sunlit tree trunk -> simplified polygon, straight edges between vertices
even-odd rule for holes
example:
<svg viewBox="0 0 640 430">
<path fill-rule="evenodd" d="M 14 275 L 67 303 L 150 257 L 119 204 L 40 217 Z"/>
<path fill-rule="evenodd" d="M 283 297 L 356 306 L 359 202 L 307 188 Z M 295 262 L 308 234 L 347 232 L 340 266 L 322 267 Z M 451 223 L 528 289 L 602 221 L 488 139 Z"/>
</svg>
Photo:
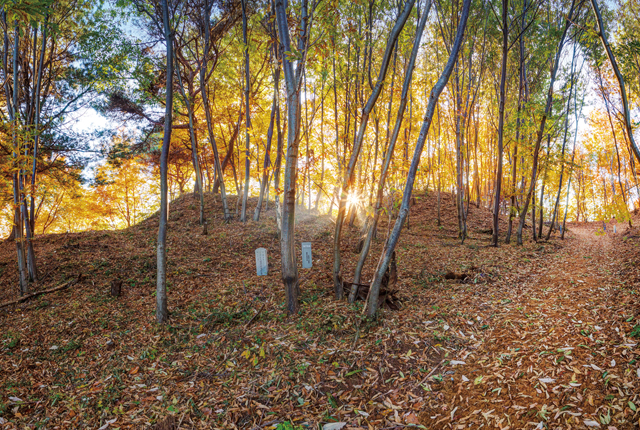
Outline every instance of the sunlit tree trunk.
<svg viewBox="0 0 640 430">
<path fill-rule="evenodd" d="M 463 141 L 463 130 L 464 126 L 462 118 L 463 113 L 462 102 L 462 89 L 460 85 L 460 80 L 459 63 L 457 62 L 454 70 L 455 106 L 455 133 L 456 155 L 456 166 L 455 170 L 456 176 L 456 203 L 458 226 L 458 236 L 464 244 L 466 237 L 466 224 L 464 210 L 464 165 L 465 161 L 462 148 L 466 145 Z"/>
<path fill-rule="evenodd" d="M 576 146 L 577 132 L 574 141 L 572 152 L 571 162 L 568 180 L 567 183 L 567 187 L 565 207 L 561 236 L 562 241 L 564 239 L 566 228 L 566 224 L 568 209 L 572 175 L 574 167 L 574 163 L 576 150 Z M 579 205 L 579 195 L 576 195 L 576 205 L 578 209 Z M 578 114 L 576 111 L 576 129 L 578 122 Z M 578 219 L 575 220 L 578 221 Z"/>
<path fill-rule="evenodd" d="M 493 219 L 493 223 L 492 246 L 498 246 L 499 230 L 500 199 L 501 195 L 502 180 L 503 160 L 504 117 L 505 113 L 506 92 L 507 59 L 509 47 L 508 39 L 509 35 L 508 12 L 508 0 L 502 0 L 502 52 L 501 69 L 500 92 L 499 109 L 498 140 L 497 169 L 495 183 Z"/>
<path fill-rule="evenodd" d="M 360 125 L 352 151 L 352 154 L 345 172 L 339 203 L 339 208 L 334 235 L 334 262 L 333 271 L 334 291 L 336 299 L 341 299 L 343 295 L 342 277 L 340 272 L 341 268 L 340 242 L 341 240 L 342 226 L 345 214 L 347 198 L 354 181 L 356 164 L 360 153 L 369 116 L 381 92 L 396 41 L 409 16 L 415 0 L 407 0 L 403 12 L 398 18 L 389 36 L 382 61 L 378 78 L 375 86 L 363 110 Z"/>
<path fill-rule="evenodd" d="M 267 143 L 265 155 L 263 172 L 258 203 L 255 210 L 253 220 L 258 222 L 262 206 L 263 198 L 266 190 L 268 187 L 269 170 L 271 166 L 271 162 L 270 157 L 273 134 L 275 123 L 276 112 L 279 108 L 278 103 L 279 80 L 280 76 L 280 64 L 278 60 L 279 56 L 277 55 L 278 45 L 277 38 L 274 39 L 272 47 L 272 52 L 276 61 L 275 60 L 274 83 L 274 91 L 270 121 L 267 133 Z"/>
<path fill-rule="evenodd" d="M 207 75 L 209 54 L 211 49 L 210 42 L 210 18 L 212 5 L 209 0 L 204 0 L 204 14 L 203 18 L 204 28 L 204 42 L 202 64 L 200 68 L 200 86 L 203 103 L 203 108 L 205 115 L 209 140 L 213 151 L 214 165 L 220 190 L 223 209 L 223 214 L 225 221 L 231 220 L 231 216 L 229 211 L 225 186 L 223 168 L 220 163 L 219 154 L 215 137 L 213 130 L 213 121 L 211 114 L 207 89 Z M 233 146 L 228 150 L 233 154 Z M 214 185 L 214 193 L 218 187 Z M 234 168 L 234 176 L 235 174 L 235 166 Z M 233 145 L 233 138 L 231 144 Z"/>
<path fill-rule="evenodd" d="M 438 159 L 437 194 L 437 225 L 440 226 L 442 225 L 441 214 L 441 173 L 442 169 L 441 160 L 441 130 L 440 113 L 440 109 L 437 105 L 437 143 Z"/>
<path fill-rule="evenodd" d="M 42 41 L 38 67 L 37 79 L 34 98 L 35 98 L 34 127 L 34 141 L 31 180 L 30 216 L 30 223 L 31 231 L 35 233 L 35 223 L 36 219 L 35 208 L 35 197 L 37 170 L 37 159 L 39 150 L 40 130 L 41 104 L 40 95 L 41 97 L 42 82 L 47 41 L 48 27 L 48 14 L 42 25 Z"/>
<path fill-rule="evenodd" d="M 284 0 L 275 0 L 275 6 L 277 25 L 283 53 L 282 61 L 287 94 L 287 149 L 283 190 L 283 202 L 281 240 L 281 254 L 282 276 L 285 292 L 285 307 L 290 315 L 299 313 L 299 290 L 295 248 L 295 214 L 298 150 L 300 135 L 300 119 L 299 80 L 304 70 L 305 58 L 301 58 L 295 70 L 290 58 L 292 54 L 287 15 Z M 309 29 L 308 0 L 303 0 L 301 7 L 301 20 L 298 47 L 305 57 L 308 46 Z"/>
<path fill-rule="evenodd" d="M 517 212 L 517 196 L 518 188 L 517 184 L 518 148 L 521 137 L 521 129 L 523 121 L 522 116 L 522 110 L 524 102 L 523 97 L 526 75 L 526 69 L 524 36 L 524 32 L 521 32 L 519 39 L 519 86 L 516 127 L 512 166 L 512 192 L 508 228 L 505 243 L 509 245 L 511 238 L 513 226 L 513 221 Z M 523 8 L 521 16 L 521 29 L 525 28 L 527 1 L 523 1 Z"/>
<path fill-rule="evenodd" d="M 407 103 L 407 95 L 410 89 L 415 64 L 421 41 L 424 28 L 431 6 L 431 1 L 428 2 L 427 9 L 423 14 L 418 23 L 410 57 L 404 80 L 401 97 L 395 124 L 391 138 L 387 147 L 383 163 L 377 188 L 373 219 L 369 221 L 367 234 L 364 242 L 354 274 L 353 285 L 348 298 L 350 303 L 354 302 L 357 292 L 358 284 L 360 283 L 361 275 L 365 262 L 369 253 L 372 240 L 377 227 L 378 220 L 382 212 L 383 197 L 390 164 L 401 127 Z"/>
<path fill-rule="evenodd" d="M 221 173 L 225 171 L 228 164 L 233 160 L 236 142 L 238 138 L 243 117 L 243 113 L 241 109 L 238 115 L 238 120 L 234 128 L 228 143 L 228 151 L 220 166 L 219 159 L 218 157 L 214 157 L 214 170 L 216 174 L 213 186 L 213 192 L 217 193 L 221 183 L 221 175 L 218 175 L 217 170 L 219 166 Z M 223 206 L 226 201 L 226 192 L 224 193 Z M 219 153 L 216 146 L 214 155 Z M 218 160 L 218 167 L 216 164 L 216 160 Z M 211 136 L 213 136 L 213 132 L 211 131 Z M 205 115 L 207 112 L 205 108 Z"/>
<path fill-rule="evenodd" d="M 183 85 L 179 63 L 174 51 L 174 57 L 176 72 L 178 79 L 178 87 L 184 103 L 187 110 L 189 133 L 191 145 L 192 157 L 192 161 L 194 168 L 196 179 L 196 186 L 199 196 L 199 222 L 202 227 L 206 222 L 204 211 L 204 192 L 198 157 L 197 141 L 194 126 L 194 120 L 193 103 L 189 95 L 187 95 Z"/>
<path fill-rule="evenodd" d="M 248 24 L 246 0 L 241 0 L 242 10 L 243 32 L 244 53 L 245 73 L 244 72 L 245 87 L 244 91 L 245 95 L 245 174 L 244 189 L 242 197 L 242 209 L 240 219 L 241 222 L 246 222 L 247 198 L 248 198 L 250 177 L 250 136 L 249 131 L 251 127 L 250 100 L 250 72 L 247 28 Z"/>
<path fill-rule="evenodd" d="M 603 98 L 607 114 L 608 122 L 610 126 L 616 152 L 618 173 L 618 180 L 625 204 L 628 205 L 627 197 L 625 192 L 625 188 L 622 183 L 621 164 L 617 134 L 612 118 L 612 114 L 610 106 L 611 102 L 609 98 L 608 91 L 603 82 L 602 71 L 596 62 L 596 76 L 598 80 L 598 85 Z M 633 153 L 630 153 L 631 160 L 633 163 Z M 631 218 L 629 218 L 629 222 L 631 222 Z M 634 175 L 635 177 L 635 170 Z"/>
<path fill-rule="evenodd" d="M 325 151 L 324 128 L 324 99 L 325 77 L 323 74 L 321 82 L 321 101 L 320 109 L 321 113 L 320 118 L 321 161 L 321 173 L 320 182 L 317 193 L 314 207 L 316 211 L 318 210 L 320 198 L 321 193 L 324 191 L 325 167 Z"/>
<path fill-rule="evenodd" d="M 274 190 L 275 196 L 274 198 L 276 214 L 276 222 L 280 232 L 282 228 L 282 207 L 280 201 L 280 183 L 281 169 L 283 150 L 283 141 L 282 130 L 280 120 L 280 98 L 279 83 L 277 84 L 278 90 L 276 93 L 277 100 L 275 118 L 276 123 L 277 139 L 276 159 L 274 169 Z"/>
<path fill-rule="evenodd" d="M 544 220 L 544 193 L 547 180 L 549 164 L 550 162 L 550 152 L 551 136 L 549 133 L 547 136 L 547 152 L 546 161 L 544 165 L 544 172 L 542 176 L 542 181 L 540 193 L 539 204 L 539 224 L 537 227 L 537 235 L 538 239 L 542 239 L 543 226 Z M 534 238 L 535 241 L 535 235 Z"/>
<path fill-rule="evenodd" d="M 12 174 L 13 187 L 14 223 L 12 236 L 16 244 L 20 294 L 23 295 L 29 293 L 28 278 L 28 273 L 25 250 L 24 230 L 22 212 L 21 207 L 19 159 L 20 155 L 18 147 L 18 113 L 17 109 L 18 89 L 18 71 L 19 33 L 18 27 L 16 22 L 14 34 L 14 44 L 12 54 L 12 67 L 13 75 L 11 81 L 13 85 L 13 92 L 11 91 L 10 82 L 8 71 L 8 55 L 10 51 L 9 44 L 9 29 L 5 10 L 2 15 L 4 33 L 3 50 L 3 63 L 5 99 L 11 130 L 13 148 L 12 149 L 13 167 L 14 171 Z"/>
</svg>

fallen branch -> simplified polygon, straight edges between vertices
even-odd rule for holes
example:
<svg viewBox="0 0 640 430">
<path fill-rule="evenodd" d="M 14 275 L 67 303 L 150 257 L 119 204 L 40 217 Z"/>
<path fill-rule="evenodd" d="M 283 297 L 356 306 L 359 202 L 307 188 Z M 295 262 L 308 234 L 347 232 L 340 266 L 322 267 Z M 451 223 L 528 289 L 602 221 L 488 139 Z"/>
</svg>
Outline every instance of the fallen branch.
<svg viewBox="0 0 640 430">
<path fill-rule="evenodd" d="M 36 292 L 23 296 L 18 299 L 0 304 L 0 309 L 11 305 L 20 303 L 28 300 L 34 297 L 54 292 L 62 290 L 67 288 L 78 281 L 74 279 L 60 286 L 49 289 Z"/>
<path fill-rule="evenodd" d="M 419 387 L 426 382 L 429 377 L 441 366 L 444 361 L 445 360 L 442 360 L 416 385 L 416 388 Z"/>
<path fill-rule="evenodd" d="M 265 307 L 266 304 L 263 304 L 263 305 L 258 311 L 245 325 L 245 327 L 248 327 L 260 314 Z"/>
</svg>

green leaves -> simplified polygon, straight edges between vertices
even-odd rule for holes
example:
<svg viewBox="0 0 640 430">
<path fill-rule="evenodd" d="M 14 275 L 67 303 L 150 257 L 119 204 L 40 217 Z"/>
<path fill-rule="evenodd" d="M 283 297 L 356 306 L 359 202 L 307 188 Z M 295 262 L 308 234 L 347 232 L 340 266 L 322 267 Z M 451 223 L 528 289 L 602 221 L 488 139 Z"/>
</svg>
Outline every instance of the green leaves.
<svg viewBox="0 0 640 430">
<path fill-rule="evenodd" d="M 7 14 L 7 22 L 17 21 L 31 24 L 29 25 L 34 26 L 39 22 L 43 20 L 46 15 L 50 13 L 50 8 L 54 1 L 55 0 L 16 0 L 12 2 L 3 2 L 2 8 Z"/>
</svg>

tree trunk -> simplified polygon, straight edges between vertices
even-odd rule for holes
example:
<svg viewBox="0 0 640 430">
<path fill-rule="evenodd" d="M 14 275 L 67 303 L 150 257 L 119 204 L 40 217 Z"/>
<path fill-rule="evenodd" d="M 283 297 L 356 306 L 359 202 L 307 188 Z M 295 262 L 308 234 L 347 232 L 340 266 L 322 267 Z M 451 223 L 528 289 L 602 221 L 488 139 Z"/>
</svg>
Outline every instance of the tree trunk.
<svg viewBox="0 0 640 430">
<path fill-rule="evenodd" d="M 505 243 L 510 244 L 513 227 L 513 220 L 518 212 L 517 207 L 517 196 L 518 188 L 517 184 L 518 146 L 520 142 L 521 134 L 521 127 L 523 121 L 521 117 L 524 102 L 523 97 L 526 75 L 525 47 L 524 42 L 524 31 L 519 35 L 519 88 L 517 112 L 516 127 L 516 132 L 514 146 L 512 166 L 512 194 L 508 228 Z M 521 28 L 524 29 L 526 20 L 527 1 L 523 1 L 523 10 L 521 16 Z"/>
<path fill-rule="evenodd" d="M 238 136 L 241 123 L 243 118 L 243 114 L 242 110 L 240 110 L 237 123 L 229 140 L 227 153 L 221 164 L 221 171 L 224 172 L 226 168 L 229 163 L 233 158 L 234 153 L 235 149 L 235 144 Z M 213 192 L 217 194 L 221 179 L 216 170 L 215 159 L 214 161 L 214 169 L 216 173 L 214 182 L 213 187 Z M 216 147 L 216 153 L 217 151 L 217 145 Z"/>
<path fill-rule="evenodd" d="M 245 64 L 245 91 L 245 176 L 244 189 L 242 199 L 242 209 L 240 219 L 241 222 L 246 222 L 247 198 L 248 198 L 250 177 L 250 138 L 249 131 L 251 127 L 250 102 L 250 72 L 247 27 L 247 21 L 246 0 L 241 0 L 242 9 L 243 31 L 243 36 Z"/>
<path fill-rule="evenodd" d="M 597 0 L 591 0 L 592 7 L 597 19 L 598 36 L 599 36 L 604 47 L 619 85 L 621 97 L 623 105 L 623 111 L 624 123 L 631 146 L 635 156 L 640 162 L 640 150 L 635 141 L 630 116 L 630 111 L 625 86 L 624 79 L 620 71 L 616 60 L 607 38 Z"/>
<path fill-rule="evenodd" d="M 356 163 L 357 163 L 370 113 L 381 93 L 395 43 L 411 12 L 415 0 L 407 0 L 405 7 L 395 24 L 389 36 L 376 85 L 371 94 L 363 110 L 359 128 L 349 162 L 345 172 L 339 203 L 339 207 L 334 236 L 334 264 L 333 271 L 334 291 L 336 299 L 341 299 L 343 295 L 342 277 L 340 273 L 341 265 L 340 244 L 342 229 L 342 225 L 345 213 L 348 194 L 352 185 L 354 180 Z"/>
<path fill-rule="evenodd" d="M 320 111 L 321 109 L 320 126 L 321 152 L 321 176 L 317 194 L 314 207 L 316 211 L 318 210 L 321 192 L 324 190 L 325 166 L 325 152 L 324 129 L 324 93 L 325 81 L 326 79 L 324 74 L 321 83 L 321 104 Z"/>
<path fill-rule="evenodd" d="M 429 2 L 426 10 L 420 19 L 417 27 L 414 42 L 404 80 L 400 102 L 393 132 L 387 148 L 378 184 L 373 219 L 369 221 L 367 234 L 363 245 L 355 271 L 352 288 L 349 295 L 349 302 L 353 303 L 356 297 L 358 284 L 360 283 L 361 275 L 365 262 L 370 250 L 370 246 L 373 238 L 382 209 L 384 190 L 389 168 L 402 123 L 407 103 L 407 95 L 410 89 L 415 64 L 421 41 L 424 28 L 431 6 L 431 2 Z"/>
<path fill-rule="evenodd" d="M 563 182 L 563 179 L 565 164 L 564 156 L 568 137 L 569 117 L 571 105 L 571 101 L 574 87 L 575 77 L 575 62 L 577 51 L 577 44 L 574 46 L 571 67 L 571 74 L 569 92 L 567 103 L 563 142 L 561 152 L 561 168 L 557 193 L 552 214 L 551 224 L 549 227 L 545 240 L 550 240 L 550 237 L 555 225 Z"/>
<path fill-rule="evenodd" d="M 438 144 L 438 166 L 437 189 L 437 225 L 440 226 L 442 225 L 441 214 L 441 130 L 440 113 L 440 109 L 438 106 L 437 115 L 437 124 L 438 130 L 437 134 Z"/>
<path fill-rule="evenodd" d="M 383 251 L 383 255 L 370 288 L 367 310 L 368 316 L 372 317 L 376 314 L 380 289 L 383 276 L 389 266 L 390 261 L 408 213 L 412 190 L 425 141 L 427 136 L 438 100 L 454 68 L 462 42 L 470 10 L 471 0 L 464 0 L 463 6 L 457 30 L 455 41 L 451 49 L 448 60 L 440 77 L 433 88 L 429 97 L 426 111 L 407 178 L 400 212 L 393 229 L 389 236 L 387 243 Z"/>
<path fill-rule="evenodd" d="M 281 254 L 282 276 L 285 292 L 285 304 L 288 314 L 293 315 L 299 312 L 299 296 L 298 271 L 296 262 L 295 243 L 295 211 L 298 155 L 298 150 L 300 135 L 300 106 L 298 82 L 304 69 L 304 58 L 300 60 L 295 71 L 291 59 L 291 45 L 286 11 L 284 0 L 275 0 L 276 17 L 283 55 L 282 61 L 287 94 L 287 120 L 288 124 L 287 141 L 287 151 L 284 180 L 282 224 L 281 235 Z M 303 0 L 301 7 L 301 32 L 298 46 L 306 58 L 308 36 L 308 16 L 307 12 L 308 0 Z"/>
<path fill-rule="evenodd" d="M 498 246 L 499 230 L 499 208 L 500 202 L 502 181 L 503 159 L 504 115 L 506 96 L 505 85 L 506 87 L 507 59 L 509 47 L 508 38 L 509 34 L 508 13 L 508 0 L 502 0 L 502 52 L 501 71 L 500 90 L 499 113 L 498 136 L 497 172 L 495 182 L 494 208 L 493 213 L 493 223 L 492 246 Z"/>
<path fill-rule="evenodd" d="M 276 69 L 274 73 L 274 92 L 271 115 L 267 135 L 267 144 L 265 153 L 263 173 L 258 203 L 255 210 L 253 220 L 257 222 L 259 219 L 264 195 L 265 191 L 268 187 L 269 169 L 271 166 L 270 156 L 273 133 L 278 99 L 277 95 L 279 82 L 280 69 L 279 63 L 276 63 Z M 277 49 L 277 40 L 274 44 L 274 50 Z"/>
<path fill-rule="evenodd" d="M 42 26 L 42 43 L 38 66 L 38 75 L 36 84 L 35 101 L 34 140 L 33 157 L 31 180 L 30 218 L 30 223 L 31 231 L 35 233 L 35 223 L 36 219 L 35 208 L 35 195 L 37 171 L 37 160 L 39 148 L 39 135 L 41 108 L 41 103 L 40 99 L 45 56 L 47 37 L 48 14 Z"/>
<path fill-rule="evenodd" d="M 275 195 L 274 200 L 276 212 L 276 222 L 279 230 L 281 233 L 282 225 L 282 208 L 280 202 L 280 181 L 283 147 L 283 141 L 282 130 L 280 122 L 280 97 L 279 84 L 276 93 L 278 100 L 276 104 L 276 116 L 277 144 L 276 157 L 274 169 L 274 193 Z"/>
<path fill-rule="evenodd" d="M 213 130 L 213 119 L 212 121 L 207 90 L 207 84 L 206 80 L 208 65 L 208 59 L 210 47 L 210 18 L 212 5 L 208 0 L 204 0 L 205 5 L 203 18 L 204 24 L 204 37 L 205 41 L 203 51 L 202 65 L 200 69 L 200 86 L 203 103 L 207 125 L 208 137 L 213 150 L 214 164 L 215 169 L 219 183 L 221 196 L 221 200 L 223 207 L 223 214 L 225 221 L 229 221 L 231 218 L 229 211 L 225 186 L 224 181 L 223 169 L 220 164 L 220 160 L 216 141 Z M 217 187 L 214 184 L 214 193 Z M 229 148 L 231 153 L 233 148 Z"/>
<path fill-rule="evenodd" d="M 547 119 L 550 114 L 553 100 L 554 86 L 561 55 L 565 40 L 568 30 L 572 23 L 576 6 L 575 0 L 573 0 L 567 16 L 565 19 L 565 23 L 561 37 L 559 41 L 554 63 L 551 69 L 551 77 L 546 100 L 545 110 L 542 116 L 539 129 L 537 135 L 534 151 L 533 163 L 531 177 L 531 181 L 528 192 L 525 198 L 521 212 L 517 235 L 517 241 L 518 245 L 522 245 L 522 235 L 529 204 L 535 183 L 535 179 L 537 176 L 537 167 L 541 142 L 543 138 Z"/>
<path fill-rule="evenodd" d="M 544 171 L 542 179 L 541 189 L 539 203 L 539 222 L 537 235 L 538 239 L 542 239 L 543 228 L 544 216 L 544 192 L 546 184 L 550 159 L 550 149 L 551 137 L 549 133 L 547 136 L 547 153 L 546 162 L 544 166 Z"/>
<path fill-rule="evenodd" d="M 182 80 L 178 59 L 174 51 L 174 57 L 176 73 L 178 80 L 178 87 L 181 95 L 186 106 L 189 124 L 188 123 L 192 155 L 192 161 L 194 168 L 196 179 L 195 185 L 199 196 L 199 223 L 202 227 L 206 222 L 204 211 L 204 192 L 202 182 L 202 177 L 200 170 L 198 156 L 197 141 L 194 128 L 194 118 L 193 105 L 192 101 L 185 91 Z"/>
<path fill-rule="evenodd" d="M 164 132 L 160 163 L 160 174 L 161 178 L 159 225 L 157 252 L 157 276 L 156 299 L 156 319 L 158 323 L 165 323 L 168 319 L 166 280 L 166 268 L 167 264 L 166 241 L 168 218 L 168 156 L 171 139 L 172 125 L 173 97 L 173 31 L 170 26 L 168 0 L 162 0 L 162 10 L 165 44 L 166 42 L 166 87 Z"/>
</svg>

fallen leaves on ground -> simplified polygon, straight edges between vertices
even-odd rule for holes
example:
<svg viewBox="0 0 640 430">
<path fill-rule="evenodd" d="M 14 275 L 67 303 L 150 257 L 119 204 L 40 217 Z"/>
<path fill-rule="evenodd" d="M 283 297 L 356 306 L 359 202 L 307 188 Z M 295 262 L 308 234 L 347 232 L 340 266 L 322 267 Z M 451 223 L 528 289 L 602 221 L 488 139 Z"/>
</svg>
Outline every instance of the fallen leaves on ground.
<svg viewBox="0 0 640 430">
<path fill-rule="evenodd" d="M 279 429 L 323 428 L 366 429 L 399 428 L 589 428 L 626 429 L 638 425 L 640 400 L 639 338 L 633 334 L 640 322 L 636 237 L 629 233 L 599 237 L 588 224 L 572 226 L 567 240 L 489 248 L 489 211 L 471 206 L 469 218 L 470 239 L 459 243 L 453 198 L 443 194 L 443 225 L 436 224 L 435 194 L 419 196 L 397 250 L 400 311 L 383 310 L 378 321 L 361 322 L 362 302 L 352 305 L 332 299 L 331 277 L 333 224 L 331 218 L 300 210 L 296 238 L 313 244 L 313 269 L 301 269 L 302 313 L 292 318 L 284 315 L 284 295 L 279 276 L 279 243 L 272 209 L 264 213 L 260 222 L 223 224 L 218 196 L 208 195 L 209 235 L 203 236 L 197 221 L 197 203 L 188 195 L 171 204 L 168 272 L 170 323 L 162 328 L 154 323 L 156 218 L 126 230 L 42 236 L 35 243 L 43 280 L 37 288 L 49 288 L 81 275 L 84 281 L 72 288 L 0 310 L 0 427 L 5 428 L 140 428 L 216 428 Z M 1 303 L 16 298 L 15 249 L 8 243 L 0 245 Z M 353 252 L 361 234 L 356 226 L 347 229 L 342 246 L 344 280 L 350 280 L 358 255 Z M 388 227 L 382 222 L 363 279 L 370 279 Z M 258 246 L 268 249 L 269 276 L 256 277 L 254 251 Z M 111 281 L 122 279 L 123 297 L 114 298 L 109 295 Z M 445 279 L 448 273 L 465 275 Z"/>
</svg>

